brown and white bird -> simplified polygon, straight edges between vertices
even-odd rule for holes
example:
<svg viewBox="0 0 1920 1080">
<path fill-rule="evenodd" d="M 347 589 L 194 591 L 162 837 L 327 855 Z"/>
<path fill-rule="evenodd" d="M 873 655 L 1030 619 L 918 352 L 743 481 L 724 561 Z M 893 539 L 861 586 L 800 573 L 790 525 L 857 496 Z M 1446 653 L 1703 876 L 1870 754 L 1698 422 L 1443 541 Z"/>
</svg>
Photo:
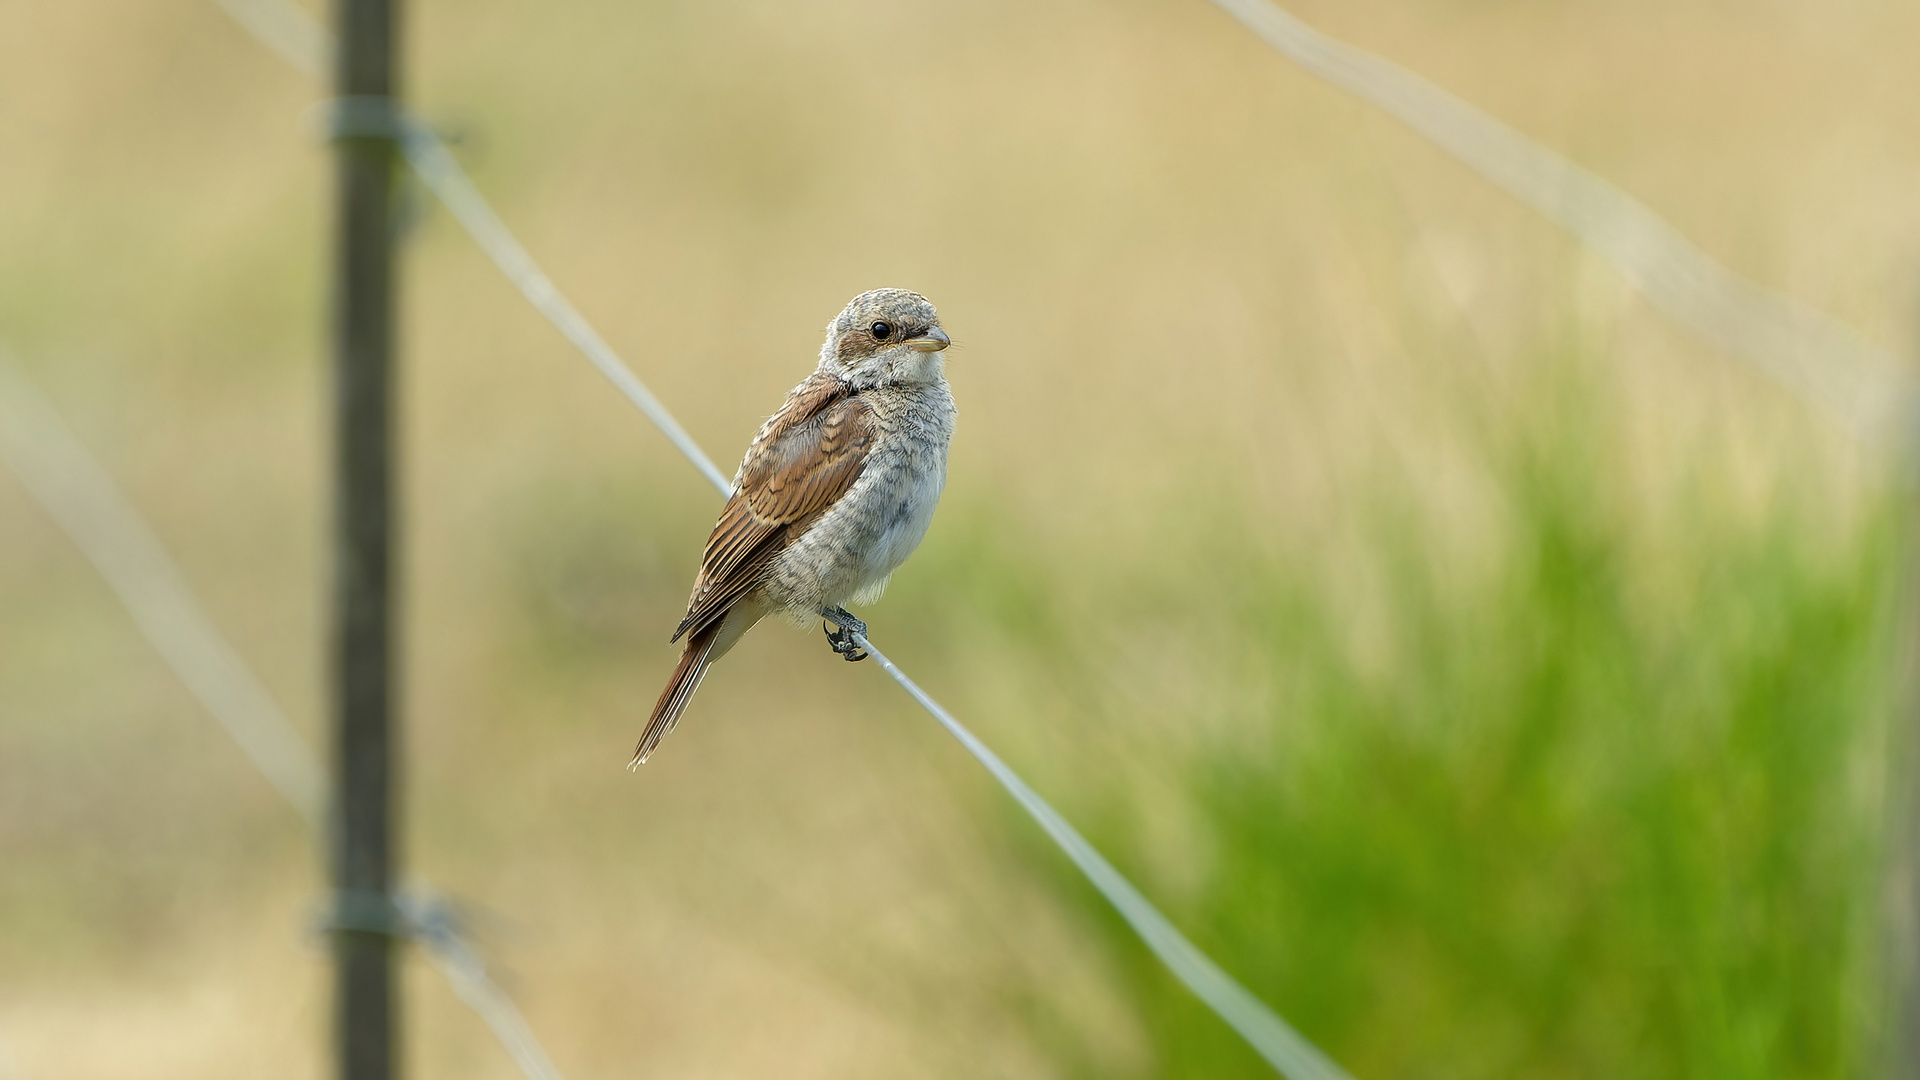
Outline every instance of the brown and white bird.
<svg viewBox="0 0 1920 1080">
<path fill-rule="evenodd" d="M 924 537 L 943 487 L 956 410 L 943 370 L 943 351 L 951 343 L 931 303 L 911 290 L 880 289 L 860 294 L 828 326 L 817 369 L 790 392 L 784 405 L 759 430 L 738 469 L 730 496 L 708 541 L 686 615 L 671 640 L 686 639 L 683 655 L 652 713 L 631 764 L 643 764 L 682 713 L 709 667 L 727 653 L 756 622 L 774 613 L 804 625 L 816 616 L 839 628 L 826 634 L 835 651 L 852 661 L 866 658 L 853 639 L 867 630 L 843 605 L 871 603 Z"/>
</svg>

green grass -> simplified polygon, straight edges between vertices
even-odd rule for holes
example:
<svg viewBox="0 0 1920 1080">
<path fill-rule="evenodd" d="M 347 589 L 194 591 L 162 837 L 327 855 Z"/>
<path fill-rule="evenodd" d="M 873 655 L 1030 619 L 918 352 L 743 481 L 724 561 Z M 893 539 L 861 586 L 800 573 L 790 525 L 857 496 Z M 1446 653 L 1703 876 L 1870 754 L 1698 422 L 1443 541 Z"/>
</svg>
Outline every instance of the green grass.
<svg viewBox="0 0 1920 1080">
<path fill-rule="evenodd" d="M 1371 513 L 1355 557 L 1371 567 L 1384 601 L 1363 635 L 1352 602 L 1312 562 L 1278 556 L 1222 510 L 1180 515 L 1202 571 L 1178 580 L 1121 582 L 1103 629 L 978 524 L 944 522 L 970 535 L 940 575 L 943 589 L 1018 650 L 1030 694 L 1055 696 L 993 735 L 1205 950 L 1359 1077 L 1841 1077 L 1875 1071 L 1883 973 L 1875 966 L 1888 635 L 1902 533 L 1889 512 L 1837 529 L 1820 520 L 1822 501 L 1784 481 L 1757 510 L 1699 494 L 1652 506 L 1609 479 L 1620 463 L 1603 423 L 1568 407 L 1524 436 L 1483 439 L 1485 466 L 1505 506 L 1491 564 L 1472 570 L 1434 552 L 1432 526 L 1410 498 Z M 1007 828 L 1032 865 L 1100 928 L 1147 1031 L 1150 1076 L 1267 1076 L 1270 1070 L 1166 972 L 1029 826 L 1008 811 Z M 1110 653 L 1136 634 L 1125 609 L 1162 613 L 1163 633 L 1193 637 L 1201 661 L 1170 661 L 1166 680 L 1221 681 L 1232 693 L 1187 693 L 1194 716 L 1131 696 Z M 1181 724 L 1208 733 L 1160 759 L 1158 779 L 1100 773 L 1101 758 L 1049 762 L 1078 736 L 1123 744 Z M 1032 1001 L 1027 1010 L 1040 1039 L 1084 1075 L 1112 1074 L 1051 1004 Z"/>
</svg>

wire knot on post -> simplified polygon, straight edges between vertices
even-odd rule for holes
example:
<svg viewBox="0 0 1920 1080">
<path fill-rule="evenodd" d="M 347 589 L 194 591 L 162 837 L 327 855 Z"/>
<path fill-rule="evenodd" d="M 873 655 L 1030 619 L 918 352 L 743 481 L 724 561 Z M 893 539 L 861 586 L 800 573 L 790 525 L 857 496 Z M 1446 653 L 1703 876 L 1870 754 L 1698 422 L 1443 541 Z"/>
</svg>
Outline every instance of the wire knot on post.
<svg viewBox="0 0 1920 1080">
<path fill-rule="evenodd" d="M 317 933 L 328 934 L 346 932 L 378 935 L 407 940 L 417 935 L 419 928 L 414 919 L 410 918 L 400 900 L 392 895 L 365 891 L 342 890 L 333 893 L 315 927 Z"/>
<path fill-rule="evenodd" d="M 330 142 L 353 139 L 380 140 L 401 143 L 406 139 L 411 119 L 393 98 L 380 95 L 334 97 L 316 104 L 316 126 L 324 139 Z"/>
</svg>

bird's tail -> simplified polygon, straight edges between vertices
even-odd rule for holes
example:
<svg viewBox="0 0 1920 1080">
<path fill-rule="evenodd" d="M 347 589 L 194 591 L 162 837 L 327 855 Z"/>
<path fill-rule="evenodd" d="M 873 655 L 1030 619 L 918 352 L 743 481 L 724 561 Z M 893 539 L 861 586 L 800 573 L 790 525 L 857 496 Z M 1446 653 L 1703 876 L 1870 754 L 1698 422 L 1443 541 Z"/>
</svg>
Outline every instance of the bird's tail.
<svg viewBox="0 0 1920 1080">
<path fill-rule="evenodd" d="M 671 731 L 679 716 L 694 694 L 707 670 L 718 657 L 713 654 L 724 620 L 717 620 L 688 638 L 680 661 L 653 710 L 651 717 L 629 765 L 630 770 L 644 763 L 667 732 Z"/>
</svg>

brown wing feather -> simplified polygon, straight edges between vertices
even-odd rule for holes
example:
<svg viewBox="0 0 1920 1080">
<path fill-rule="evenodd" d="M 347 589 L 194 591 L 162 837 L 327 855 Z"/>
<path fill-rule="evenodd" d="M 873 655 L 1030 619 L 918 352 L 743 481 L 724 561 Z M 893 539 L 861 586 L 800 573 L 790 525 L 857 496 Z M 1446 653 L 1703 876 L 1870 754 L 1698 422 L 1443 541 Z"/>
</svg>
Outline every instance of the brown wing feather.
<svg viewBox="0 0 1920 1080">
<path fill-rule="evenodd" d="M 818 375 L 797 389 L 782 408 L 762 429 L 747 454 L 738 486 L 726 505 L 710 537 L 685 618 L 672 639 L 709 627 L 760 581 L 773 559 L 851 488 L 863 468 L 873 439 L 870 408 L 838 379 Z"/>
</svg>

